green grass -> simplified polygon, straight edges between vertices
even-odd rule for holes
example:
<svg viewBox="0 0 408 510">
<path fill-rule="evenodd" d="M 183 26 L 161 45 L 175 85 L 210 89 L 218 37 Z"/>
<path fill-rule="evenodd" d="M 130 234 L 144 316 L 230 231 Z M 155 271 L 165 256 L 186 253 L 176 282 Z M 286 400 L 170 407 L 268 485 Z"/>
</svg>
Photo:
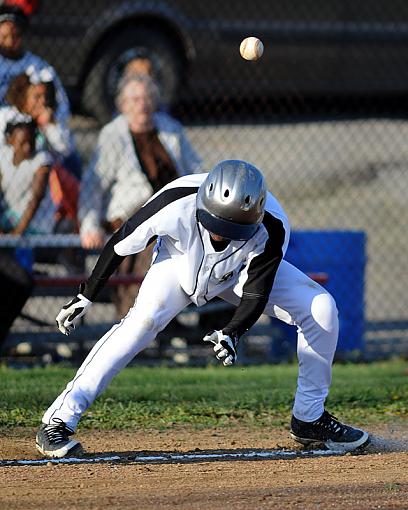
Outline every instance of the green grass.
<svg viewBox="0 0 408 510">
<path fill-rule="evenodd" d="M 96 401 L 81 421 L 81 427 L 92 428 L 162 428 L 177 424 L 184 424 L 197 427 L 221 426 L 235 424 L 255 426 L 270 426 L 286 424 L 290 416 L 296 384 L 297 365 L 270 365 L 268 366 L 224 368 L 220 367 L 174 369 L 168 368 L 127 368 L 115 379 L 108 390 Z M 408 363 L 397 361 L 363 365 L 359 364 L 335 365 L 331 392 L 327 404 L 329 410 L 343 419 L 365 424 L 394 420 L 398 417 L 408 417 L 408 377 L 404 373 Z M 37 426 L 44 411 L 74 375 L 75 370 L 56 366 L 43 369 L 14 370 L 0 367 L 0 428 Z"/>
</svg>

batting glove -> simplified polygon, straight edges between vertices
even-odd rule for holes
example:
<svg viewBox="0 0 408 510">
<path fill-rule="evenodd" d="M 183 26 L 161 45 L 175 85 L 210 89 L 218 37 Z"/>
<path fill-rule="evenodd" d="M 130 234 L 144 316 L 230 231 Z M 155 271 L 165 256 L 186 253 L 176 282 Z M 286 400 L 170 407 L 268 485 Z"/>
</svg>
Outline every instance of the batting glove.
<svg viewBox="0 0 408 510">
<path fill-rule="evenodd" d="M 68 335 L 75 327 L 81 317 L 85 314 L 87 310 L 93 303 L 80 293 L 65 305 L 64 305 L 59 313 L 56 318 L 58 328 L 63 334 Z"/>
<path fill-rule="evenodd" d="M 224 366 L 232 365 L 236 362 L 237 355 L 236 346 L 237 348 L 238 339 L 225 335 L 222 331 L 218 330 L 204 336 L 203 340 L 206 342 L 210 342 L 215 345 L 213 348 L 216 354 L 217 359 L 221 360 Z"/>
</svg>

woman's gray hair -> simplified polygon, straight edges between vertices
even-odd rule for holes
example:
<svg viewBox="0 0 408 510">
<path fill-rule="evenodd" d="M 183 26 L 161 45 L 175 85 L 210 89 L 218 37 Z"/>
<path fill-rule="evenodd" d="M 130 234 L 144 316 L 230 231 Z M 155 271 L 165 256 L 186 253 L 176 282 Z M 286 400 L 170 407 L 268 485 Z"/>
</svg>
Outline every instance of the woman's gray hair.
<svg viewBox="0 0 408 510">
<path fill-rule="evenodd" d="M 154 103 L 155 107 L 159 104 L 160 98 L 160 93 L 159 88 L 157 84 L 154 79 L 147 75 L 143 74 L 132 74 L 126 74 L 120 79 L 117 87 L 116 100 L 116 106 L 119 111 L 121 111 L 121 105 L 123 101 L 123 95 L 124 91 L 128 84 L 133 83 L 145 84 Z"/>
</svg>

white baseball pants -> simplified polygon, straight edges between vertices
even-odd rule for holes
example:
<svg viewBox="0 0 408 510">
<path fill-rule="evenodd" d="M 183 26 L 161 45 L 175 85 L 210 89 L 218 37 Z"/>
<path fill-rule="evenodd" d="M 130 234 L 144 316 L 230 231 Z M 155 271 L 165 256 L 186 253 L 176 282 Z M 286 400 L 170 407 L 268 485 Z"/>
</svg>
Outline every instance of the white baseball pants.
<svg viewBox="0 0 408 510">
<path fill-rule="evenodd" d="M 43 419 L 43 423 L 51 423 L 55 417 L 62 420 L 74 431 L 82 415 L 85 411 L 118 373 L 141 351 L 146 348 L 173 318 L 191 302 L 179 284 L 174 263 L 169 257 L 153 263 L 141 286 L 136 302 L 119 324 L 114 325 L 94 346 L 72 380 L 45 413 Z M 313 421 L 322 415 L 331 380 L 331 368 L 338 338 L 338 321 L 336 305 L 332 297 L 318 284 L 288 262 L 282 261 L 279 267 L 269 301 L 264 313 L 298 327 L 298 339 L 297 352 L 299 364 L 298 383 L 293 410 L 294 416 L 303 421 Z M 219 297 L 238 305 L 243 285 L 239 283 Z"/>
</svg>

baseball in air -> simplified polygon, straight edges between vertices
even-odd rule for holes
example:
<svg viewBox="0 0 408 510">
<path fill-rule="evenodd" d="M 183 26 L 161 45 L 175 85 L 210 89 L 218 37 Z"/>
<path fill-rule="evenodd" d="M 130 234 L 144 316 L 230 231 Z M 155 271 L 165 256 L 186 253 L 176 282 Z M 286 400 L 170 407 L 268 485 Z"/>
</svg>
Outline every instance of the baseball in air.
<svg viewBox="0 0 408 510">
<path fill-rule="evenodd" d="M 262 41 L 256 37 L 247 37 L 241 42 L 240 47 L 240 53 L 243 58 L 247 60 L 254 61 L 258 60 L 263 54 L 264 48 Z"/>
</svg>

